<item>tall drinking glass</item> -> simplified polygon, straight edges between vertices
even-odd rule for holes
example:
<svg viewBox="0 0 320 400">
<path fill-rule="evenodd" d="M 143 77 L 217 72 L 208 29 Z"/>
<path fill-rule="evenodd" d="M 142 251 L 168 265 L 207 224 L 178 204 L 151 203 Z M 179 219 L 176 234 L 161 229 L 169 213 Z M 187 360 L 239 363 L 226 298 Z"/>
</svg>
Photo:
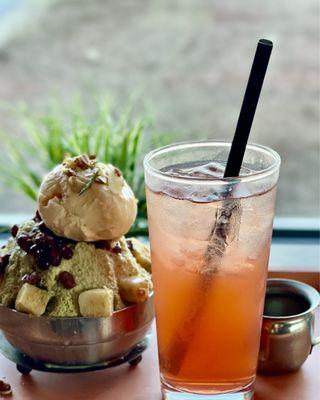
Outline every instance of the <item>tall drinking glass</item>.
<svg viewBox="0 0 320 400">
<path fill-rule="evenodd" d="M 277 184 L 280 162 L 278 154 L 269 148 L 248 144 L 239 178 L 222 178 L 230 148 L 230 143 L 214 142 L 191 142 L 166 146 L 153 151 L 146 156 L 144 162 L 156 312 L 157 332 L 163 399 L 248 399 L 252 397 L 257 364 L 260 334 Z"/>
</svg>

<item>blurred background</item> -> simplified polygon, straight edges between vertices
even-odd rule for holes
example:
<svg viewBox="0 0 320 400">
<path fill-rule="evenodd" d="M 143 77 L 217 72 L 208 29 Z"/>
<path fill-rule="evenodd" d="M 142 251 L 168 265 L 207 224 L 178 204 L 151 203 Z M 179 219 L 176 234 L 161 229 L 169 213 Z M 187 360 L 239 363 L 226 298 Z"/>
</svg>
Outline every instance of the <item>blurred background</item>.
<svg viewBox="0 0 320 400">
<path fill-rule="evenodd" d="M 31 112 L 44 112 L 53 97 L 65 108 L 74 96 L 80 94 L 85 100 L 97 95 L 111 96 L 119 107 L 124 107 L 134 95 L 135 100 L 135 113 L 150 114 L 154 128 L 159 135 L 166 133 L 172 141 L 192 139 L 232 139 L 257 40 L 263 37 L 274 41 L 274 48 L 251 135 L 251 141 L 270 146 L 279 152 L 282 158 L 282 165 L 277 206 L 277 217 L 319 217 L 319 0 L 270 0 L 264 3 L 253 0 L 238 1 L 200 0 L 70 0 L 62 1 L 0 0 L 0 99 L 6 105 L 0 108 L 0 130 L 8 137 L 14 138 L 17 147 L 25 134 L 15 114 L 8 111 L 7 104 L 14 106 L 25 102 Z M 27 213 L 34 211 L 35 204 L 25 196 L 16 194 L 4 183 L 0 183 L 0 214 Z M 2 163 L 6 162 L 6 149 L 1 145 L 0 152 Z"/>
</svg>

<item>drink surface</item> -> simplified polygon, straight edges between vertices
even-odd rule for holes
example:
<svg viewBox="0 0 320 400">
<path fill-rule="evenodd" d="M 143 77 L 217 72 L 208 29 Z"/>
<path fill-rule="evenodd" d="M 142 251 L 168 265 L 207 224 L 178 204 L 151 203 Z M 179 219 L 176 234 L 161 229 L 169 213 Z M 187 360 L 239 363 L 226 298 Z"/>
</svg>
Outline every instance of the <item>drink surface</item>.
<svg viewBox="0 0 320 400">
<path fill-rule="evenodd" d="M 226 165 L 226 162 L 222 161 L 209 161 L 205 161 L 193 162 L 177 164 L 166 167 L 161 170 L 168 175 L 194 179 L 195 178 L 207 180 L 218 179 L 224 178 L 223 177 Z M 243 164 L 241 168 L 240 173 L 240 177 L 252 175 L 255 171 L 248 165 Z"/>
<path fill-rule="evenodd" d="M 181 195 L 174 197 L 174 189 L 156 193 L 147 188 L 148 215 L 151 246 L 160 365 L 162 379 L 168 384 L 187 391 L 199 393 L 221 393 L 239 388 L 251 382 L 255 378 L 268 261 L 272 226 L 275 193 L 275 189 L 249 197 L 211 201 L 197 197 L 196 201 L 185 200 Z M 219 212 L 229 206 L 233 206 L 233 218 L 222 215 L 226 220 L 226 231 L 221 230 L 221 224 L 214 232 Z M 180 173 L 175 167 L 165 173 Z M 198 176 L 205 170 L 201 167 Z M 206 175 L 199 179 L 209 179 Z"/>
</svg>

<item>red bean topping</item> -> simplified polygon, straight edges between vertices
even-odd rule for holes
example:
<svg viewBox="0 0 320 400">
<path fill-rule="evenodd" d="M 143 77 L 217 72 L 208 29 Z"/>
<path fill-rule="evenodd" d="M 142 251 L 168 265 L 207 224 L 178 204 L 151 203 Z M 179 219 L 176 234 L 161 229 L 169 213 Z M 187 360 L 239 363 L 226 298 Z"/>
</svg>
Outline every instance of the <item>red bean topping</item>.
<svg viewBox="0 0 320 400">
<path fill-rule="evenodd" d="M 65 245 L 64 245 L 61 252 L 62 257 L 67 260 L 71 259 L 73 255 L 73 250 L 69 247 Z"/>
<path fill-rule="evenodd" d="M 37 209 L 35 217 L 32 219 L 36 222 L 38 222 L 42 221 L 42 219 L 38 210 Z"/>
<path fill-rule="evenodd" d="M 59 253 L 57 249 L 52 249 L 49 255 L 49 259 L 52 266 L 59 266 L 62 260 L 62 256 L 60 252 Z"/>
<path fill-rule="evenodd" d="M 128 248 L 131 252 L 135 250 L 134 249 L 133 244 L 131 240 L 126 240 L 126 241 Z"/>
<path fill-rule="evenodd" d="M 43 271 L 49 269 L 50 265 L 51 265 L 49 259 L 48 261 L 47 256 L 43 255 L 45 256 L 40 256 L 35 258 L 37 266 L 39 267 L 39 269 Z"/>
<path fill-rule="evenodd" d="M 18 225 L 13 225 L 11 229 L 11 235 L 14 237 L 16 237 L 17 234 L 19 229 Z"/>
<path fill-rule="evenodd" d="M 50 250 L 55 247 L 55 243 L 56 245 L 54 238 L 45 234 L 40 234 L 40 235 L 36 237 L 35 242 L 38 246 L 42 247 L 47 250 Z"/>
<path fill-rule="evenodd" d="M 121 252 L 122 250 L 120 245 L 121 244 L 117 243 L 111 248 L 111 252 L 112 252 L 116 254 L 122 253 Z"/>
<path fill-rule="evenodd" d="M 18 236 L 17 241 L 18 244 L 21 249 L 29 254 L 30 248 L 33 244 L 33 242 L 31 238 L 27 235 L 26 234 L 22 234 Z"/>
<path fill-rule="evenodd" d="M 48 235 L 53 236 L 54 236 L 53 232 L 47 227 L 43 221 L 41 222 L 40 222 L 38 226 L 40 231 Z"/>
<path fill-rule="evenodd" d="M 22 250 L 35 257 L 36 265 L 42 270 L 46 270 L 51 266 L 59 266 L 63 258 L 67 259 L 71 259 L 73 255 L 73 249 L 68 247 L 68 245 L 76 243 L 69 239 L 57 236 L 47 227 L 43 221 L 38 223 L 38 228 L 41 232 L 32 230 L 29 234 L 24 232 L 17 236 L 17 242 Z"/>
<path fill-rule="evenodd" d="M 6 268 L 7 267 L 9 262 L 10 257 L 7 253 L 7 255 L 0 256 L 0 273 L 4 273 Z"/>
<path fill-rule="evenodd" d="M 32 285 L 38 285 L 40 283 L 41 279 L 41 277 L 35 272 L 30 273 L 32 274 L 26 274 L 22 277 L 22 281 L 28 283 Z"/>
<path fill-rule="evenodd" d="M 95 247 L 98 249 L 110 250 L 111 249 L 110 242 L 108 241 L 98 241 L 94 242 Z"/>
<path fill-rule="evenodd" d="M 59 272 L 58 279 L 63 286 L 67 289 L 71 289 L 76 286 L 76 283 L 74 278 L 72 274 L 66 271 Z"/>
<path fill-rule="evenodd" d="M 37 244 L 33 244 L 30 248 L 29 250 L 29 254 L 33 255 L 35 257 L 40 257 L 45 258 L 46 254 L 46 253 L 45 249 L 41 246 Z"/>
</svg>

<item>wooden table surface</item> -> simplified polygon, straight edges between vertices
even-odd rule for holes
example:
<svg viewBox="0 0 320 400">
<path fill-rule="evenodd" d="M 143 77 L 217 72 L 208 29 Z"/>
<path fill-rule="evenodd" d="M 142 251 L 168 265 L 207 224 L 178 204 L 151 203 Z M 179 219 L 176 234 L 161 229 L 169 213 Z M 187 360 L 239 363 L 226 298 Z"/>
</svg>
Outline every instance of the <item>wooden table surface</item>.
<svg viewBox="0 0 320 400">
<path fill-rule="evenodd" d="M 154 334 L 150 346 L 145 352 L 141 363 L 136 367 L 124 365 L 112 369 L 94 372 L 71 374 L 61 374 L 32 371 L 29 376 L 23 376 L 17 372 L 14 364 L 0 356 L 0 377 L 4 377 L 11 384 L 13 391 L 12 399 L 21 400 L 154 400 L 161 400 L 156 342 Z M 317 347 L 299 371 L 284 375 L 264 377 L 257 376 L 255 400 L 317 400 L 320 390 L 320 347 Z"/>
</svg>

